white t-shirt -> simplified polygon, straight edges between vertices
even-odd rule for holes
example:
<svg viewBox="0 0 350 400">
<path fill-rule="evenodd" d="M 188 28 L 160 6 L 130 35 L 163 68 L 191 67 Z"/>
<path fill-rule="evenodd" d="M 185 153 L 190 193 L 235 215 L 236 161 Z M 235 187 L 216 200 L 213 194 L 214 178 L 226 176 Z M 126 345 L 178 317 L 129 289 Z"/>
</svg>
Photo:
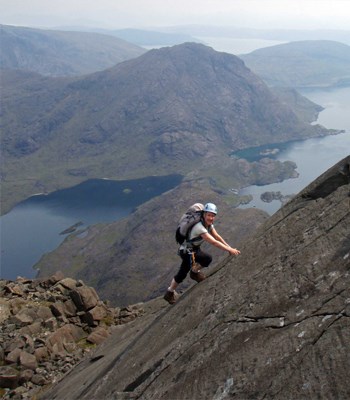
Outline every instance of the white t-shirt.
<svg viewBox="0 0 350 400">
<path fill-rule="evenodd" d="M 190 232 L 189 239 L 188 243 L 189 245 L 200 246 L 204 241 L 201 236 L 202 234 L 210 232 L 213 228 L 213 224 L 209 226 L 208 230 L 201 221 L 194 225 Z"/>
</svg>

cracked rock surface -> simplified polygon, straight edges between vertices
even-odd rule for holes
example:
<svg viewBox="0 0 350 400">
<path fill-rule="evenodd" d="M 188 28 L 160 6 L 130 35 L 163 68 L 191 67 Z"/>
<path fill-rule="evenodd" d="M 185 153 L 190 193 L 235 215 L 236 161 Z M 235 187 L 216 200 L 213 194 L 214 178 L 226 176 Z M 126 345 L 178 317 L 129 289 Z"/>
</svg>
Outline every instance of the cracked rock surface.
<svg viewBox="0 0 350 400">
<path fill-rule="evenodd" d="M 241 256 L 235 258 L 229 257 L 211 270 L 209 278 L 185 292 L 174 306 L 163 307 L 146 318 L 137 320 L 118 329 L 101 346 L 93 359 L 86 359 L 76 367 L 45 395 L 44 399 L 215 399 L 345 399 L 350 397 L 350 176 L 349 170 L 350 160 L 348 156 L 317 179 L 269 219 L 241 249 Z"/>
</svg>

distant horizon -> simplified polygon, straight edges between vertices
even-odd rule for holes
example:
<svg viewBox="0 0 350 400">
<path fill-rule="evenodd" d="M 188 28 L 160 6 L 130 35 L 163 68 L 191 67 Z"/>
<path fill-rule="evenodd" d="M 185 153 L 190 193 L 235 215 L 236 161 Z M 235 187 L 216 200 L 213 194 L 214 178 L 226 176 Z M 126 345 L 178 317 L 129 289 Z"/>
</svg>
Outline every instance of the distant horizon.
<svg viewBox="0 0 350 400">
<path fill-rule="evenodd" d="M 350 33 L 350 28 L 347 29 L 343 28 L 314 28 L 310 29 L 306 28 L 257 28 L 255 27 L 227 25 L 199 24 L 182 24 L 158 26 L 141 26 L 135 27 L 131 26 L 123 27 L 107 27 L 105 26 L 85 24 L 71 24 L 47 25 L 16 23 L 8 23 L 0 22 L 0 25 L 28 28 L 41 29 L 56 29 L 58 30 L 62 28 L 67 29 L 67 28 L 80 29 L 97 29 L 109 31 L 119 30 L 152 31 L 162 33 L 179 33 L 178 29 L 213 29 L 225 32 L 226 34 L 235 31 L 236 34 L 238 31 L 245 32 L 279 32 L 283 33 L 294 32 L 306 32 L 310 33 L 315 32 L 341 32 Z"/>
<path fill-rule="evenodd" d="M 156 35 L 157 34 L 171 35 L 188 36 L 184 41 L 199 41 L 214 48 L 218 51 L 223 51 L 235 54 L 245 54 L 256 49 L 291 42 L 313 40 L 328 40 L 350 45 L 350 29 L 280 29 L 242 28 L 230 26 L 217 26 L 211 25 L 193 24 L 163 27 L 135 28 L 126 28 L 118 29 L 94 26 L 65 25 L 48 27 L 40 26 L 29 26 L 9 24 L 1 24 L 5 26 L 12 26 L 18 28 L 24 28 L 46 30 L 81 32 L 93 32 L 101 34 L 109 34 L 109 32 L 124 31 L 130 31 L 130 37 L 127 32 L 119 37 L 125 40 L 137 44 L 147 49 L 179 44 L 171 41 L 167 42 L 163 40 L 159 43 L 146 41 L 136 42 L 137 34 L 133 36 L 133 31 L 141 31 L 138 35 L 139 40 L 143 31 L 152 32 Z M 230 51 L 233 44 L 236 49 L 234 52 Z"/>
<path fill-rule="evenodd" d="M 0 0 L 1 12 L 0 23 L 9 25 L 50 28 L 56 26 L 81 26 L 111 29 L 122 29 L 126 28 L 141 29 L 154 29 L 166 27 L 177 27 L 193 25 L 231 27 L 257 29 L 330 30 L 349 30 L 350 10 L 348 0 L 202 0 L 178 0 L 174 2 L 167 0 L 101 0 L 94 2 L 83 0 L 61 0 L 57 2 L 50 2 L 42 0 Z"/>
</svg>

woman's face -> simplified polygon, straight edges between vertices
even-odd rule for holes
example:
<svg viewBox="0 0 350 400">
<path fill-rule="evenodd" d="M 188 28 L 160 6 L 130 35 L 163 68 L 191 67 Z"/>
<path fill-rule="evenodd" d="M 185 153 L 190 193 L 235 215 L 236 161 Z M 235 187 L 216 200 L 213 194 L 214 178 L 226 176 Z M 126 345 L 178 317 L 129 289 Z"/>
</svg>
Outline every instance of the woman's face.
<svg viewBox="0 0 350 400">
<path fill-rule="evenodd" d="M 210 225 L 213 224 L 214 220 L 216 216 L 217 215 L 211 212 L 205 212 L 204 215 L 204 220 L 206 225 Z"/>
</svg>

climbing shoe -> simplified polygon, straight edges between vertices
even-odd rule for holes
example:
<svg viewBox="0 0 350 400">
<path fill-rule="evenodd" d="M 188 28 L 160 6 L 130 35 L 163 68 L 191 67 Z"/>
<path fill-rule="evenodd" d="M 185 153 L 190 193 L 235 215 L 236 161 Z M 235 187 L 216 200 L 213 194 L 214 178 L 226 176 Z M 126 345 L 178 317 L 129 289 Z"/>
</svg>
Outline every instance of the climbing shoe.
<svg viewBox="0 0 350 400">
<path fill-rule="evenodd" d="M 192 271 L 190 271 L 190 278 L 196 281 L 196 282 L 200 282 L 206 279 L 206 277 L 203 273 L 199 272 L 196 273 Z"/>
<path fill-rule="evenodd" d="M 174 304 L 177 300 L 178 296 L 178 293 L 176 291 L 172 292 L 167 290 L 163 298 L 170 304 Z"/>
</svg>

